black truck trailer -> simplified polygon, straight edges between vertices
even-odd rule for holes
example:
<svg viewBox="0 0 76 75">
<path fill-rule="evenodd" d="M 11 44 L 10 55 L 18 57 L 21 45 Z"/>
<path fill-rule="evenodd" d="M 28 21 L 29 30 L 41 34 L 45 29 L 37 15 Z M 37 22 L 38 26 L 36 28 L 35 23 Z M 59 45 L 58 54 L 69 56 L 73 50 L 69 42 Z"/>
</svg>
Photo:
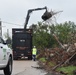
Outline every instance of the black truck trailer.
<svg viewBox="0 0 76 75">
<path fill-rule="evenodd" d="M 19 28 L 20 29 L 14 28 L 12 30 L 12 41 L 13 55 L 14 59 L 23 58 L 28 57 L 28 59 L 32 59 L 32 29 L 28 29 L 26 28 L 30 17 L 30 14 L 34 11 L 42 10 L 45 9 L 46 10 L 44 14 L 42 15 L 42 19 L 45 21 L 51 17 L 52 17 L 52 14 L 51 13 L 47 11 L 47 7 L 46 6 L 42 8 L 29 9 L 28 11 L 24 25 L 24 28 L 23 29 Z"/>
<path fill-rule="evenodd" d="M 19 58 L 22 58 L 20 59 L 25 58 L 32 59 L 32 29 L 26 29 L 26 31 L 23 30 L 25 29 L 21 29 L 13 28 L 12 31 L 12 45 L 13 53 L 13 57 L 15 60 Z"/>
</svg>

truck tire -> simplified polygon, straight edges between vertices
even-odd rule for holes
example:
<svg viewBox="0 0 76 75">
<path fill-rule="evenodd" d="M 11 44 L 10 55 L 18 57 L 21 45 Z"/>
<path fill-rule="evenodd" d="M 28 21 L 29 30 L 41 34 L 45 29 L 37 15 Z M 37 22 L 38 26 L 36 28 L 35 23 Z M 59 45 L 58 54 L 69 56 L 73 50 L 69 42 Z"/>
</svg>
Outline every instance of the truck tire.
<svg viewBox="0 0 76 75">
<path fill-rule="evenodd" d="M 13 60 L 18 60 L 18 58 L 16 57 L 14 57 Z"/>
<path fill-rule="evenodd" d="M 10 57 L 7 65 L 4 69 L 3 72 L 4 70 L 4 75 L 11 75 L 12 71 L 12 58 Z"/>
<path fill-rule="evenodd" d="M 28 56 L 28 60 L 32 60 L 32 56 Z"/>
</svg>

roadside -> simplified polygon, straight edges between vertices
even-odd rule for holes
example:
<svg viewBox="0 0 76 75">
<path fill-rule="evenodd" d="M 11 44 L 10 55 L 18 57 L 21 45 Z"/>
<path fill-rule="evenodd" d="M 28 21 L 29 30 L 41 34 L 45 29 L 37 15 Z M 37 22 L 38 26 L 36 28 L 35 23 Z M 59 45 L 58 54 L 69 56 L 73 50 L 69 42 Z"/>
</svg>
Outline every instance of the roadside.
<svg viewBox="0 0 76 75">
<path fill-rule="evenodd" d="M 38 62 L 40 61 L 25 60 L 16 60 L 18 61 L 14 61 L 13 64 L 13 70 L 12 75 L 60 75 L 58 74 L 52 73 L 45 70 L 43 67 L 39 66 Z"/>
<path fill-rule="evenodd" d="M 12 75 L 60 75 L 56 73 L 57 74 L 49 72 L 42 67 L 41 66 L 40 67 L 38 63 L 39 61 L 25 60 L 16 60 L 18 61 L 14 61 L 13 64 L 13 70 Z M 0 72 L 0 75 L 4 75 L 2 69 Z"/>
<path fill-rule="evenodd" d="M 58 48 L 55 48 L 51 49 L 49 51 L 49 49 L 41 51 L 39 55 L 38 54 L 37 58 L 39 61 L 39 66 L 40 64 L 43 68 L 44 66 L 44 70 L 45 68 L 48 72 L 52 72 L 58 74 L 56 73 L 60 73 L 57 75 L 61 74 L 66 75 L 76 75 L 76 48 L 74 49 L 72 49 L 68 51 Z M 74 48 L 74 47 L 73 46 L 73 48 Z M 43 54 L 44 54 L 44 55 L 43 56 Z"/>
<path fill-rule="evenodd" d="M 35 68 L 38 67 L 39 67 L 38 62 L 39 61 L 26 60 L 16 60 L 18 61 L 14 61 L 13 71 L 12 75 L 44 75 L 48 73 L 45 71 L 46 70 Z"/>
</svg>

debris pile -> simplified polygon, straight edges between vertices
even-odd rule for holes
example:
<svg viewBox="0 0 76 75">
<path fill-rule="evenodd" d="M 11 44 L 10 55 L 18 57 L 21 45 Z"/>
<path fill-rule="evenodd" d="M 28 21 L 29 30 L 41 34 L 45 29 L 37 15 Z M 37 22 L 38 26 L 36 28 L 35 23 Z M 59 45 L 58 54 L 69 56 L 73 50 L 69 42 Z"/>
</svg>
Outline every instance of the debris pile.
<svg viewBox="0 0 76 75">
<path fill-rule="evenodd" d="M 70 45 L 67 49 L 57 48 L 45 49 L 44 51 L 40 52 L 40 56 L 39 54 L 38 58 L 43 57 L 47 60 L 46 65 L 48 62 L 52 62 L 56 64 L 52 67 L 52 70 L 55 70 L 57 67 L 62 66 L 72 65 L 76 65 L 76 46 L 72 45 Z"/>
</svg>

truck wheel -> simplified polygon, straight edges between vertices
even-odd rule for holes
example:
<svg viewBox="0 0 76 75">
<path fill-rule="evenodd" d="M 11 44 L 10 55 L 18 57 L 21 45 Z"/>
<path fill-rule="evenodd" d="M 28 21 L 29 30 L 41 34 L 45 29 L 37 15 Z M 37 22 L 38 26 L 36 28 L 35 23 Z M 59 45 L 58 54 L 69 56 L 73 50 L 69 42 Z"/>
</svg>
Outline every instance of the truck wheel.
<svg viewBox="0 0 76 75">
<path fill-rule="evenodd" d="M 32 56 L 28 56 L 28 60 L 32 60 Z"/>
<path fill-rule="evenodd" d="M 7 75 L 11 75 L 12 71 L 12 60 L 10 56 L 7 66 L 4 68 L 4 74 Z"/>
<path fill-rule="evenodd" d="M 13 60 L 18 60 L 18 58 L 16 57 L 14 57 Z"/>
</svg>

